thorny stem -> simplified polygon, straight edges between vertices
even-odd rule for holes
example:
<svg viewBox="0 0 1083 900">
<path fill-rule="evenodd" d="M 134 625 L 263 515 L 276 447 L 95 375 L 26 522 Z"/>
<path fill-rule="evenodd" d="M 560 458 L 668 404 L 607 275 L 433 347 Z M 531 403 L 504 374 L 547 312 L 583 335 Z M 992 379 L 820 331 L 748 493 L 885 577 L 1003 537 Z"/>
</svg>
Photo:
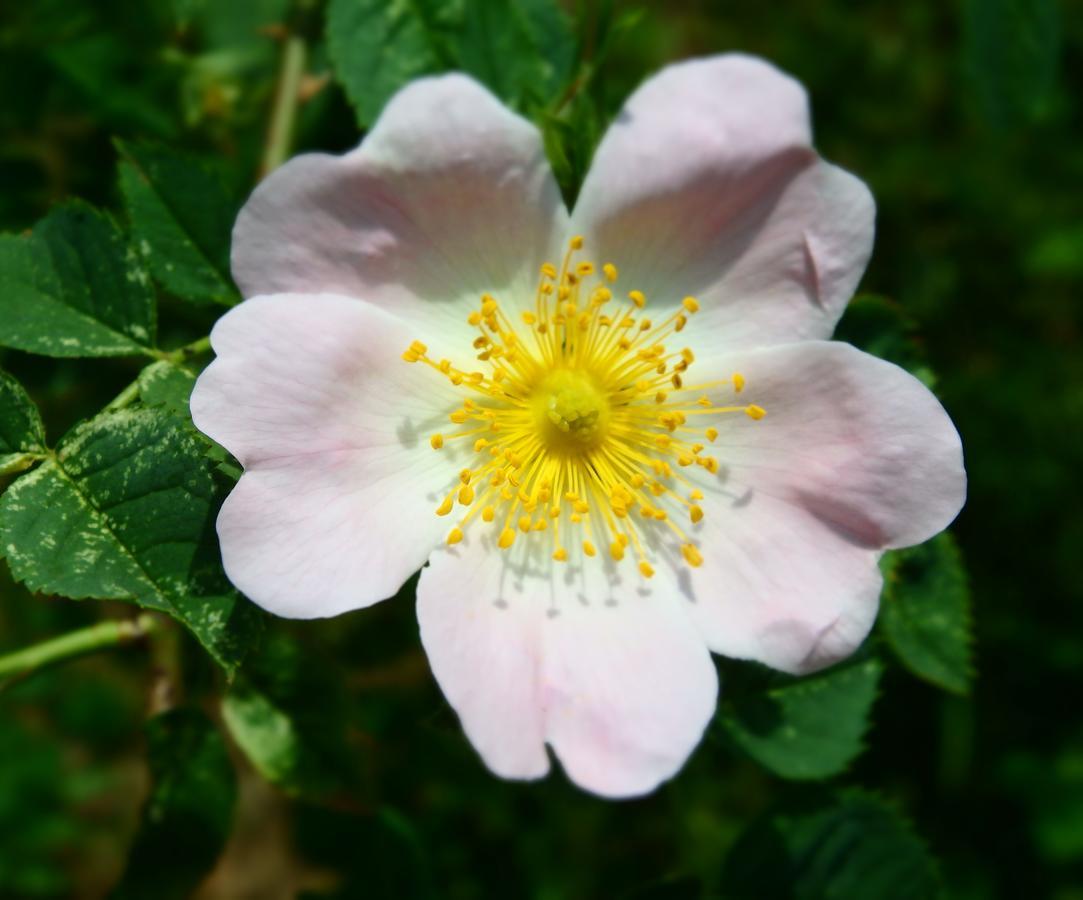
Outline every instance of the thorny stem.
<svg viewBox="0 0 1083 900">
<path fill-rule="evenodd" d="M 261 167 L 261 174 L 265 176 L 283 163 L 290 154 L 297 109 L 300 97 L 300 85 L 305 69 L 307 50 L 304 39 L 296 34 L 290 34 L 283 43 L 280 74 L 270 121 L 267 141 Z"/>
<path fill-rule="evenodd" d="M 0 657 L 0 680 L 24 676 L 48 666 L 103 649 L 128 645 L 142 640 L 158 628 L 158 623 L 152 615 L 145 613 L 131 619 L 105 621 L 5 655 Z"/>
</svg>

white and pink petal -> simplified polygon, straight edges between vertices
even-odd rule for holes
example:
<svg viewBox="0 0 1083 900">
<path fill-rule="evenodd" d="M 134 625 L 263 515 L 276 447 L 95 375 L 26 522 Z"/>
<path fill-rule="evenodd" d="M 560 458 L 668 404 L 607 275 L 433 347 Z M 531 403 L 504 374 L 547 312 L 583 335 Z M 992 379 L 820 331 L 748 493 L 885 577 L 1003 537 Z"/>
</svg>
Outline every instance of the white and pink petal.
<svg viewBox="0 0 1083 900">
<path fill-rule="evenodd" d="M 906 546 L 928 539 L 951 523 L 965 500 L 966 482 L 960 439 L 946 412 L 928 389 L 903 369 L 841 343 L 808 342 L 696 362 L 699 377 L 727 381 L 735 370 L 745 376 L 745 389 L 738 399 L 728 385 L 708 391 L 717 403 L 754 403 L 767 411 L 758 422 L 739 413 L 723 420 L 711 451 L 722 463 L 718 476 L 702 480 L 704 518 L 693 534 L 703 550 L 704 566 L 691 572 L 690 585 L 694 616 L 714 652 L 756 660 L 792 673 L 816 669 L 847 656 L 864 638 L 875 620 L 881 583 L 877 562 L 883 549 Z"/>
<path fill-rule="evenodd" d="M 415 80 L 393 97 L 360 147 L 344 156 L 305 154 L 283 165 L 259 185 L 239 215 L 233 234 L 232 271 L 245 296 L 276 293 L 336 293 L 361 298 L 411 320 L 423 319 L 451 334 L 467 336 L 464 306 L 476 305 L 482 292 L 505 297 L 532 296 L 539 265 L 557 251 L 566 231 L 567 214 L 536 128 L 501 105 L 485 88 L 461 74 Z"/>
<path fill-rule="evenodd" d="M 437 454 L 429 445 L 429 434 L 448 429 L 447 416 L 460 399 L 443 380 L 422 378 L 400 358 L 403 350 L 419 334 L 383 311 L 354 299 L 332 295 L 277 295 L 247 300 L 220 319 L 210 337 L 218 358 L 201 374 L 190 400 L 195 425 L 235 455 L 246 471 L 224 504 L 217 523 L 224 564 L 231 581 L 257 604 L 279 615 L 296 618 L 331 616 L 390 597 L 422 563 L 448 530 L 434 510 L 458 479 L 454 445 Z"/>
<path fill-rule="evenodd" d="M 677 773 L 698 743 L 716 708 L 717 677 L 708 651 L 670 583 L 645 584 L 630 567 L 619 573 L 605 563 L 573 553 L 569 562 L 555 567 L 537 541 L 528 551 L 499 554 L 490 535 L 470 534 L 462 545 L 437 552 L 423 572 L 418 591 L 418 613 L 422 639 L 437 681 L 462 721 L 465 732 L 489 767 L 508 778 L 537 778 L 548 770 L 544 745 L 549 743 L 571 780 L 584 789 L 610 798 L 646 794 Z"/>
<path fill-rule="evenodd" d="M 762 60 L 734 54 L 679 63 L 651 78 L 631 96 L 599 146 L 573 213 L 573 229 L 584 234 L 591 253 L 619 268 L 622 288 L 643 290 L 653 306 L 664 308 L 691 294 L 702 302 L 701 325 L 727 346 L 755 346 L 829 337 L 863 272 L 872 250 L 875 204 L 861 180 L 821 160 L 812 149 L 807 99 L 799 83 Z"/>
</svg>

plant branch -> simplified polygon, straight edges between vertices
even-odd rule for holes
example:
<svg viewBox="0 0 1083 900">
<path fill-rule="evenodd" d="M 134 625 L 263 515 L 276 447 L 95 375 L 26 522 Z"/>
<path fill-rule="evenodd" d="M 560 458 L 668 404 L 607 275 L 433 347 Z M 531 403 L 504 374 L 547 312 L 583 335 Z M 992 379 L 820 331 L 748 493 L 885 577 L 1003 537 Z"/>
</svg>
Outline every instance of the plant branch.
<svg viewBox="0 0 1083 900">
<path fill-rule="evenodd" d="M 307 50 L 304 39 L 296 34 L 290 34 L 283 43 L 280 72 L 260 174 L 265 176 L 284 162 L 290 154 L 297 109 L 299 103 L 301 82 L 305 69 Z"/>
<path fill-rule="evenodd" d="M 132 619 L 105 621 L 5 655 L 0 656 L 0 679 L 4 679 L 24 676 L 49 666 L 104 649 L 127 645 L 140 641 L 159 627 L 154 617 L 146 612 Z"/>
</svg>

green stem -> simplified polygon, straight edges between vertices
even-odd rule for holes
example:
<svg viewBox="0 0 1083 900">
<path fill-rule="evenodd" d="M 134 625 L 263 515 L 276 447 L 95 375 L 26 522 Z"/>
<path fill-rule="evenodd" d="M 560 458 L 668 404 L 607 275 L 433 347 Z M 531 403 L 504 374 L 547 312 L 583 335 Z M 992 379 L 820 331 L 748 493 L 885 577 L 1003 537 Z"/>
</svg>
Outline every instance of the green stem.
<svg viewBox="0 0 1083 900">
<path fill-rule="evenodd" d="M 166 354 L 165 359 L 168 361 L 178 363 L 183 362 L 193 357 L 207 353 L 211 351 L 211 345 L 209 336 L 205 336 Z"/>
<path fill-rule="evenodd" d="M 50 665 L 103 649 L 130 644 L 143 639 L 157 627 L 156 621 L 150 614 L 144 613 L 133 619 L 105 621 L 0 657 L 0 679 L 25 675 Z"/>
<path fill-rule="evenodd" d="M 139 395 L 139 388 L 138 379 L 130 384 L 105 407 L 106 411 L 111 411 L 124 408 L 130 405 L 138 399 Z"/>
<path fill-rule="evenodd" d="M 293 33 L 286 40 L 283 47 L 280 73 L 261 170 L 264 176 L 274 170 L 288 158 L 291 150 L 294 126 L 299 98 L 300 83 L 304 73 L 307 51 L 304 39 Z"/>
</svg>

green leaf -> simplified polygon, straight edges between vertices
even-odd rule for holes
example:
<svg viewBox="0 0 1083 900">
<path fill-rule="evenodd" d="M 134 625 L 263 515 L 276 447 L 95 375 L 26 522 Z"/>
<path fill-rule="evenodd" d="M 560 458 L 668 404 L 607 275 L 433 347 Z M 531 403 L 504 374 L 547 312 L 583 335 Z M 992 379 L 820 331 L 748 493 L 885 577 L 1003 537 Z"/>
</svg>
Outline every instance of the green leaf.
<svg viewBox="0 0 1083 900">
<path fill-rule="evenodd" d="M 265 645 L 249 657 L 237 681 L 222 701 L 222 719 L 234 740 L 258 771 L 267 779 L 290 793 L 319 797 L 350 789 L 356 784 L 357 751 L 348 745 L 345 732 L 346 706 L 341 679 L 317 653 L 304 653 L 300 646 L 281 635 L 268 635 Z"/>
<path fill-rule="evenodd" d="M 966 62 L 986 115 L 996 125 L 1005 126 L 1037 119 L 1044 112 L 1055 84 L 1061 47 L 1061 32 L 1057 0 L 968 0 L 965 7 L 965 47 Z"/>
<path fill-rule="evenodd" d="M 803 678 L 773 676 L 773 684 L 763 689 L 743 692 L 737 689 L 722 706 L 717 722 L 728 738 L 755 760 L 777 774 L 790 779 L 816 779 L 830 777 L 843 771 L 864 749 L 863 738 L 869 727 L 869 718 L 883 666 L 876 658 L 843 665 Z"/>
<path fill-rule="evenodd" d="M 357 113 L 359 125 L 370 127 L 392 94 L 416 77 L 461 68 L 487 85 L 502 101 L 522 110 L 532 110 L 547 102 L 570 75 L 574 59 L 574 39 L 566 16 L 555 0 L 476 0 L 448 2 L 433 0 L 331 0 L 328 10 L 327 33 L 329 51 L 337 75 Z"/>
<path fill-rule="evenodd" d="M 132 355 L 150 353 L 155 340 L 156 318 L 154 299 L 147 275 L 118 228 L 109 218 L 79 201 L 55 207 L 28 237 L 0 234 L 0 345 L 34 353 L 62 357 Z"/>
<path fill-rule="evenodd" d="M 167 291 L 190 302 L 232 304 L 239 298 L 230 278 L 229 252 L 236 209 L 220 177 L 201 161 L 152 144 L 116 142 L 122 158 L 119 168 L 120 187 L 130 221 L 133 242 L 153 276 Z"/>
<path fill-rule="evenodd" d="M 138 386 L 141 400 L 148 407 L 161 407 L 170 413 L 187 415 L 189 411 L 189 399 L 196 380 L 196 373 L 186 365 L 164 360 L 153 363 L 142 370 L 138 377 Z"/>
<path fill-rule="evenodd" d="M 12 474 L 28 467 L 45 452 L 45 433 L 42 421 L 35 405 L 21 385 L 11 376 L 0 370 L 0 476 Z"/>
<path fill-rule="evenodd" d="M 194 709 L 177 709 L 152 718 L 147 724 L 148 757 L 153 784 L 123 878 L 111 896 L 116 900 L 187 898 L 211 869 L 229 836 L 237 793 L 236 777 L 223 738 L 204 714 Z"/>
<path fill-rule="evenodd" d="M 415 78 L 451 67 L 451 60 L 442 35 L 447 30 L 449 17 L 457 14 L 457 2 L 446 3 L 430 0 L 330 0 L 327 13 L 327 33 L 328 49 L 337 76 L 356 111 L 361 127 L 371 126 L 386 102 L 397 90 Z"/>
<path fill-rule="evenodd" d="M 803 799 L 751 826 L 730 851 L 723 871 L 721 893 L 732 900 L 913 900 L 933 900 L 942 896 L 937 867 L 927 849 L 895 811 L 874 796 L 849 791 L 834 800 L 820 795 Z"/>
<path fill-rule="evenodd" d="M 228 672 L 233 672 L 260 624 L 255 608 L 232 591 L 221 570 L 213 522 L 223 496 L 205 456 L 205 443 L 179 420 L 157 409 L 129 409 L 105 414 L 80 425 L 62 440 L 54 457 L 16 481 L 0 499 L 0 546 L 15 578 L 34 591 L 71 597 L 125 600 L 169 613 L 183 623 Z"/>
<path fill-rule="evenodd" d="M 966 572 L 953 536 L 945 532 L 922 545 L 886 554 L 882 563 L 885 579 L 880 624 L 887 641 L 903 663 L 916 675 L 947 690 L 962 694 L 968 693 L 973 671 L 970 599 Z"/>
<path fill-rule="evenodd" d="M 474 0 L 466 5 L 463 24 L 456 36 L 456 53 L 462 69 L 484 83 L 506 103 L 520 109 L 536 108 L 546 103 L 571 74 L 574 44 L 569 24 L 561 9 L 551 0 L 522 0 L 516 3 L 505 0 Z"/>
</svg>

